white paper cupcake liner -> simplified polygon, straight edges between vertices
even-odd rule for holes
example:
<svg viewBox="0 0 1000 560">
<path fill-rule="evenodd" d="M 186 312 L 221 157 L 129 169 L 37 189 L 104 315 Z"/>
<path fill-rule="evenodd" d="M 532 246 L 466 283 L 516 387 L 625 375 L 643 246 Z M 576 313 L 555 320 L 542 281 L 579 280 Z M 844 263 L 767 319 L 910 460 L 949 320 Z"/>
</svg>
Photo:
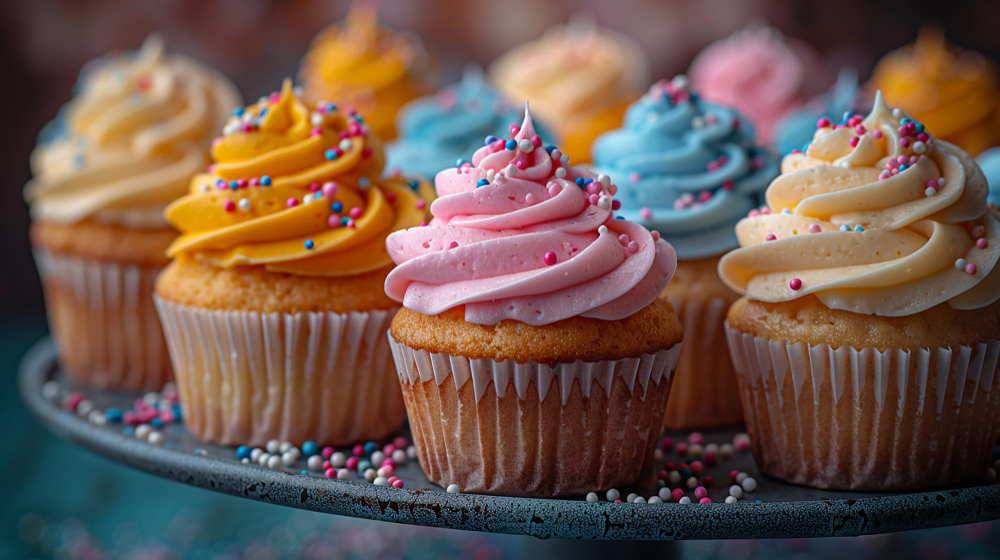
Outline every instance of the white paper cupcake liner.
<svg viewBox="0 0 1000 560">
<path fill-rule="evenodd" d="M 45 290 L 47 312 L 51 329 L 64 366 L 76 380 L 96 386 L 136 391 L 161 389 L 172 378 L 170 362 L 152 298 L 156 276 L 161 269 L 85 258 L 74 255 L 38 250 L 34 255 Z"/>
<path fill-rule="evenodd" d="M 993 389 L 998 370 L 999 340 L 990 340 L 969 346 L 884 350 L 773 340 L 739 331 L 725 326 L 757 463 L 763 472 L 796 483 L 825 488 L 868 490 L 914 489 L 955 483 L 982 475 L 988 466 L 1000 425 L 1000 392 Z"/>
<path fill-rule="evenodd" d="M 336 445 L 381 438 L 401 428 L 406 413 L 395 378 L 386 331 L 396 309 L 346 313 L 318 312 L 295 313 L 211 310 L 182 305 L 154 297 L 165 331 L 187 428 L 200 439 L 225 444 L 262 445 L 271 439 L 296 442 L 309 440 Z"/>
<path fill-rule="evenodd" d="M 420 462 L 429 479 L 442 486 L 458 484 L 462 491 L 533 496 L 573 495 L 632 483 L 639 479 L 658 439 L 673 371 L 680 354 L 680 345 L 638 358 L 593 362 L 580 361 L 552 366 L 531 361 L 521 364 L 511 360 L 473 359 L 415 349 L 397 342 L 389 337 Z"/>
<path fill-rule="evenodd" d="M 730 302 L 718 297 L 706 300 L 669 297 L 670 302 L 681 321 L 684 329 L 683 347 L 675 373 L 663 427 L 673 430 L 716 427 L 741 423 L 743 419 L 738 388 L 729 353 L 726 349 L 727 342 L 724 327 L 724 323 Z"/>
</svg>

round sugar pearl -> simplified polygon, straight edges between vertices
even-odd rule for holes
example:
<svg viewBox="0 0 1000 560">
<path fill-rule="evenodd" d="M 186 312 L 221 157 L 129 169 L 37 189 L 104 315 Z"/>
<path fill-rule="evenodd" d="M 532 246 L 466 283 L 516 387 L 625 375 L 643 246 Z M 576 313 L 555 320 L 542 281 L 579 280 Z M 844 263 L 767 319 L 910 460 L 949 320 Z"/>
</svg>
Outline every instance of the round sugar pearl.
<svg viewBox="0 0 1000 560">
<path fill-rule="evenodd" d="M 313 455 L 308 458 L 307 463 L 307 469 L 314 471 L 319 471 L 323 465 L 324 459 L 319 455 Z"/>
<path fill-rule="evenodd" d="M 280 449 L 281 442 L 277 439 L 273 439 L 266 442 L 265 448 L 269 454 L 273 454 L 278 453 Z"/>
<path fill-rule="evenodd" d="M 679 504 L 691 504 L 691 499 L 687 496 L 682 496 L 678 501 Z"/>
<path fill-rule="evenodd" d="M 266 464 L 267 468 L 274 470 L 281 468 L 282 464 L 282 457 L 278 455 L 270 455 Z"/>
<path fill-rule="evenodd" d="M 589 492 L 586 496 L 586 501 L 591 502 L 597 502 L 599 499 L 598 495 L 594 492 Z"/>
<path fill-rule="evenodd" d="M 447 493 L 455 494 L 460 492 L 460 489 L 458 485 L 453 483 L 454 484 L 449 484 L 446 489 Z"/>
<path fill-rule="evenodd" d="M 754 478 L 750 477 L 746 477 L 740 483 L 742 487 L 745 492 L 752 492 L 756 490 L 757 486 L 757 482 Z"/>
<path fill-rule="evenodd" d="M 616 489 L 612 488 L 606 492 L 606 497 L 607 501 L 612 502 L 616 500 L 620 499 L 620 492 Z"/>
<path fill-rule="evenodd" d="M 343 452 L 334 452 L 330 457 L 330 461 L 332 466 L 336 468 L 341 468 L 345 466 L 347 458 Z"/>
<path fill-rule="evenodd" d="M 734 504 L 738 502 L 738 499 L 731 495 L 725 498 L 725 503 L 730 504 Z"/>
<path fill-rule="evenodd" d="M 730 496 L 734 497 L 737 499 L 743 497 L 744 492 L 742 486 L 738 485 L 739 484 L 735 484 L 729 487 L 729 492 Z"/>
</svg>

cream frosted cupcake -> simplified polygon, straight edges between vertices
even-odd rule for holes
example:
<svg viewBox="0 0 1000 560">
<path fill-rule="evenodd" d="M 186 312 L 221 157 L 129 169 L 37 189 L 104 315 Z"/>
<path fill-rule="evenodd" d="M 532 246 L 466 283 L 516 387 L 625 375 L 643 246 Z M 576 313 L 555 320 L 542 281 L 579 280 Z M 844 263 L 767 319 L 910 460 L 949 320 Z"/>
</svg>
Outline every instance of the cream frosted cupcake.
<svg viewBox="0 0 1000 560">
<path fill-rule="evenodd" d="M 398 305 L 380 289 L 392 262 L 385 250 L 385 237 L 394 230 L 417 225 L 426 219 L 424 195 L 430 196 L 430 186 L 395 178 L 381 180 L 384 163 L 382 144 L 359 115 L 346 113 L 331 103 L 315 106 L 301 99 L 286 80 L 282 90 L 249 107 L 239 109 L 212 151 L 214 162 L 209 171 L 192 179 L 189 194 L 171 204 L 165 217 L 183 234 L 168 249 L 174 260 L 156 280 L 156 302 L 164 327 L 188 429 L 201 439 L 226 444 L 260 445 L 271 439 L 339 444 L 383 437 L 402 426 L 404 409 L 396 384 L 385 332 Z"/>
<path fill-rule="evenodd" d="M 78 92 L 55 124 L 57 136 L 40 144 L 31 156 L 33 178 L 24 191 L 32 214 L 31 241 L 44 286 L 50 326 L 60 351 L 61 362 L 75 379 L 99 386 L 131 390 L 160 389 L 171 377 L 170 365 L 151 296 L 155 274 L 168 262 L 163 253 L 177 234 L 161 216 L 165 206 L 185 193 L 189 180 L 208 165 L 210 142 L 241 97 L 231 82 L 222 75 L 186 57 L 165 53 L 161 39 L 151 35 L 136 53 L 114 53 L 88 65 L 82 73 Z"/>
<path fill-rule="evenodd" d="M 463 491 L 538 496 L 577 494 L 636 482 L 650 457 L 659 434 L 673 369 L 679 355 L 682 326 L 668 303 L 657 298 L 674 272 L 676 257 L 671 246 L 635 223 L 612 219 L 614 185 L 608 179 L 568 165 L 557 148 L 544 148 L 527 114 L 522 125 L 513 127 L 511 137 L 492 141 L 477 151 L 468 165 L 439 172 L 435 183 L 440 197 L 432 206 L 432 224 L 395 233 L 386 240 L 389 253 L 399 266 L 386 278 L 386 293 L 404 304 L 389 330 L 392 348 L 421 466 L 432 481 L 441 485 L 457 484 Z"/>
<path fill-rule="evenodd" d="M 828 488 L 871 490 L 913 489 L 962 482 L 985 472 L 1000 425 L 1000 392 L 996 387 L 1000 346 L 1000 214 L 986 206 L 987 184 L 975 161 L 959 147 L 931 136 L 922 124 L 886 106 L 879 93 L 868 117 L 852 116 L 845 125 L 822 126 L 806 151 L 785 157 L 782 175 L 769 186 L 766 199 L 772 211 L 742 220 L 735 229 L 742 248 L 723 257 L 718 268 L 723 281 L 745 296 L 728 312 L 728 336 L 756 461 L 764 472 L 795 483 Z"/>
</svg>

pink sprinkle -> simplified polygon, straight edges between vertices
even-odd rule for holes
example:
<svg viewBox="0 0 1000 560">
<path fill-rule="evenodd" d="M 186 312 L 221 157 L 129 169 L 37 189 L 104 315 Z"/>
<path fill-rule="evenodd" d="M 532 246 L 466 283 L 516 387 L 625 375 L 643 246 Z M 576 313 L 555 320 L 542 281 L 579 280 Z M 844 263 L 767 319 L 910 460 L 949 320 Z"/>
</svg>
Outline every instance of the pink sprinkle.
<svg viewBox="0 0 1000 560">
<path fill-rule="evenodd" d="M 547 186 L 548 191 L 551 196 L 555 196 L 560 192 L 561 188 L 559 184 L 554 182 L 550 182 Z"/>
<path fill-rule="evenodd" d="M 327 468 L 324 474 L 326 478 L 328 478 L 332 479 L 337 477 L 337 473 L 336 469 L 332 468 Z"/>
<path fill-rule="evenodd" d="M 592 205 L 597 205 L 599 201 L 599 199 L 598 195 L 594 194 L 590 194 L 588 197 L 588 202 Z"/>
<path fill-rule="evenodd" d="M 409 442 L 407 440 L 404 436 L 397 436 L 393 441 L 393 445 L 400 449 L 405 449 L 408 445 Z"/>
<path fill-rule="evenodd" d="M 736 469 L 732 469 L 729 473 L 729 478 L 731 482 L 735 482 L 740 472 Z"/>
<path fill-rule="evenodd" d="M 458 247 L 458 243 L 456 241 L 452 241 L 448 243 L 447 249 L 453 249 Z"/>
<path fill-rule="evenodd" d="M 321 452 L 321 456 L 325 459 L 329 459 L 335 451 L 334 447 L 328 446 L 323 448 Z"/>
<path fill-rule="evenodd" d="M 253 128 L 253 126 L 248 122 L 249 123 L 245 123 L 242 127 L 242 131 L 245 132 L 250 132 Z"/>
<path fill-rule="evenodd" d="M 280 100 L 280 94 L 277 92 L 272 92 L 269 97 L 269 101 L 272 103 L 275 103 Z"/>
<path fill-rule="evenodd" d="M 235 203 L 231 200 L 226 200 L 223 206 L 225 211 L 227 212 L 231 212 L 235 211 L 236 207 Z"/>
<path fill-rule="evenodd" d="M 909 162 L 911 165 L 917 163 L 918 159 L 919 160 L 918 156 L 914 155 L 913 155 L 909 157 Z"/>
<path fill-rule="evenodd" d="M 976 246 L 980 249 L 985 249 L 987 246 L 987 240 L 984 238 L 980 238 L 976 240 Z"/>
<path fill-rule="evenodd" d="M 896 158 L 896 161 L 900 164 L 907 163 L 908 161 L 908 157 L 906 156 L 901 155 Z"/>
<path fill-rule="evenodd" d="M 633 240 L 628 243 L 627 248 L 630 253 L 637 253 L 640 247 L 638 243 L 637 242 Z"/>
<path fill-rule="evenodd" d="M 696 460 L 690 463 L 689 466 L 695 476 L 699 476 L 703 473 L 704 467 L 703 462 Z"/>
<path fill-rule="evenodd" d="M 976 225 L 972 230 L 972 236 L 977 238 L 979 237 L 983 237 L 985 234 L 985 227 L 982 225 Z"/>
<path fill-rule="evenodd" d="M 715 161 L 710 161 L 707 165 L 707 170 L 710 171 L 715 171 L 719 166 L 717 162 Z"/>
<path fill-rule="evenodd" d="M 704 497 L 699 500 L 700 505 L 701 504 L 705 504 L 712 503 L 712 501 L 711 499 L 707 497 Z"/>
<path fill-rule="evenodd" d="M 760 213 L 766 215 L 771 213 L 771 210 L 769 206 L 765 205 L 760 207 Z"/>
<path fill-rule="evenodd" d="M 648 219 L 651 218 L 652 214 L 651 209 L 647 207 L 644 207 L 640 208 L 639 213 L 640 217 L 644 219 Z"/>
<path fill-rule="evenodd" d="M 765 238 L 765 241 L 772 241 L 776 240 L 776 238 L 775 234 L 771 233 L 768 233 Z"/>
<path fill-rule="evenodd" d="M 254 177 L 249 180 L 249 185 L 252 186 L 258 186 L 259 184 L 259 178 L 255 177 Z"/>
<path fill-rule="evenodd" d="M 907 129 L 905 125 L 900 125 L 897 129 L 897 133 L 901 136 L 905 136 L 907 132 Z"/>
<path fill-rule="evenodd" d="M 819 233 L 823 230 L 821 230 L 821 226 L 818 224 L 811 224 L 809 227 L 809 232 L 812 233 Z"/>
<path fill-rule="evenodd" d="M 970 263 L 966 264 L 965 269 L 966 273 L 970 274 L 971 275 L 975 275 L 977 272 L 977 265 L 974 263 Z"/>
<path fill-rule="evenodd" d="M 67 410 L 74 411 L 77 407 L 81 401 L 85 400 L 85 395 L 81 392 L 76 392 L 67 396 L 64 402 L 64 406 Z"/>
<path fill-rule="evenodd" d="M 588 193 L 593 194 L 597 194 L 600 190 L 602 185 L 595 181 L 591 183 L 586 187 Z"/>
<path fill-rule="evenodd" d="M 240 188 L 245 188 L 247 187 L 249 183 L 248 183 L 247 179 L 243 178 L 241 178 L 237 180 L 237 187 Z"/>
<path fill-rule="evenodd" d="M 538 134 L 534 134 L 530 139 L 532 143 L 535 147 L 540 147 L 542 144 L 542 140 Z"/>
<path fill-rule="evenodd" d="M 829 119 L 825 117 L 821 117 L 817 122 L 817 128 L 824 128 L 829 127 L 831 123 Z"/>
<path fill-rule="evenodd" d="M 525 195 L 525 203 L 529 205 L 533 205 L 536 201 L 535 197 L 532 192 Z"/>
<path fill-rule="evenodd" d="M 616 211 L 620 209 L 622 203 L 618 200 L 613 200 L 612 203 L 612 210 Z"/>
<path fill-rule="evenodd" d="M 419 227 L 424 227 L 428 225 L 429 224 L 425 221 L 421 221 L 418 226 Z"/>
<path fill-rule="evenodd" d="M 855 136 L 850 139 L 849 144 L 850 142 L 851 147 L 855 147 L 858 145 L 860 137 L 859 136 Z"/>
<path fill-rule="evenodd" d="M 858 124 L 854 129 L 856 134 L 861 135 L 865 134 L 867 130 L 866 129 L 862 124 Z"/>
<path fill-rule="evenodd" d="M 314 136 L 318 136 L 322 135 L 323 130 L 319 127 L 316 127 L 311 130 L 311 135 Z"/>
<path fill-rule="evenodd" d="M 355 220 L 353 219 L 348 219 L 346 226 L 350 228 L 354 228 L 356 225 Z"/>
<path fill-rule="evenodd" d="M 310 192 L 314 193 L 320 190 L 322 185 L 318 182 L 313 182 L 309 184 L 309 188 Z"/>
<path fill-rule="evenodd" d="M 543 256 L 544 261 L 547 266 L 551 266 L 557 263 L 557 257 L 556 253 L 552 251 L 547 251 Z"/>
<path fill-rule="evenodd" d="M 736 450 L 742 453 L 749 451 L 750 447 L 749 439 L 743 438 L 745 439 L 738 439 L 734 440 L 734 446 Z M 800 286 L 802 281 L 799 281 Z M 797 278 L 793 280 L 798 280 Z"/>
<path fill-rule="evenodd" d="M 358 456 L 351 456 L 346 459 L 345 467 L 351 470 L 356 470 L 359 460 Z M 363 448 L 362 451 L 363 453 Z"/>
<path fill-rule="evenodd" d="M 513 136 L 517 134 L 520 130 L 520 126 L 519 125 L 515 123 L 511 123 L 509 129 L 511 136 Z"/>
<path fill-rule="evenodd" d="M 760 213 L 757 209 L 753 209 L 748 212 L 748 217 L 757 217 Z"/>
<path fill-rule="evenodd" d="M 671 493 L 671 498 L 675 501 L 679 501 L 684 495 L 684 491 L 680 488 L 675 488 Z"/>
<path fill-rule="evenodd" d="M 855 127 L 859 125 L 862 121 L 863 117 L 859 115 L 855 115 L 855 116 L 850 117 L 847 122 L 848 126 Z"/>
<path fill-rule="evenodd" d="M 723 189 L 727 190 L 728 191 L 733 190 L 733 189 L 735 185 L 734 181 L 731 179 L 726 179 L 722 184 Z"/>
<path fill-rule="evenodd" d="M 751 168 L 756 170 L 763 166 L 764 161 L 762 157 L 758 156 L 755 156 L 751 161 Z"/>
<path fill-rule="evenodd" d="M 706 451 L 705 455 L 706 461 L 712 467 L 716 462 L 716 456 L 714 452 L 710 451 Z M 711 475 L 705 475 L 703 478 L 703 485 L 706 487 L 710 487 L 714 482 L 714 477 Z"/>
<path fill-rule="evenodd" d="M 523 170 L 526 166 L 525 162 L 519 159 L 515 162 L 515 167 L 520 170 Z"/>
<path fill-rule="evenodd" d="M 711 199 L 712 198 L 712 194 L 711 192 L 706 190 L 699 193 L 698 198 L 699 202 L 705 202 Z"/>
<path fill-rule="evenodd" d="M 337 184 L 331 181 L 323 184 L 321 188 L 323 196 L 330 198 L 334 197 L 338 194 L 339 188 Z"/>
<path fill-rule="evenodd" d="M 630 238 L 628 235 L 623 233 L 622 235 L 621 233 L 618 239 L 621 245 L 625 246 L 629 244 Z"/>
<path fill-rule="evenodd" d="M 352 451 L 353 455 L 358 456 L 360 456 L 364 454 L 364 446 L 360 444 L 357 444 L 353 446 Z M 350 468 L 352 467 L 347 467 Z"/>
<path fill-rule="evenodd" d="M 801 279 L 797 278 L 793 278 L 789 283 L 789 287 L 793 290 L 797 291 L 801 289 L 802 287 L 802 283 Z"/>
<path fill-rule="evenodd" d="M 401 479 L 396 478 L 398 479 L 395 480 L 391 483 L 394 488 L 403 488 L 404 486 L 404 481 Z"/>
<path fill-rule="evenodd" d="M 917 140 L 924 142 L 926 142 L 930 138 L 928 133 L 924 132 L 922 132 L 917 135 Z"/>
<path fill-rule="evenodd" d="M 426 209 L 426 201 L 422 199 L 418 199 L 416 203 L 416 208 L 422 210 Z"/>
<path fill-rule="evenodd" d="M 660 239 L 660 235 L 659 231 L 653 230 L 652 232 L 651 230 L 651 235 L 654 241 L 658 241 Z"/>
<path fill-rule="evenodd" d="M 883 133 L 881 129 L 876 129 L 872 131 L 872 136 L 877 139 L 881 139 L 883 137 Z"/>
<path fill-rule="evenodd" d="M 723 155 L 718 158 L 718 164 L 720 167 L 724 165 L 728 162 L 728 157 L 724 155 Z"/>
<path fill-rule="evenodd" d="M 286 206 L 290 208 L 293 207 L 297 206 L 300 202 L 294 197 L 290 197 L 286 202 Z"/>
<path fill-rule="evenodd" d="M 355 219 L 360 218 L 363 212 L 361 208 L 359 207 L 353 207 L 349 210 L 348 214 L 350 217 Z"/>
<path fill-rule="evenodd" d="M 371 157 L 372 153 L 372 148 L 369 146 L 365 146 L 362 151 L 362 157 L 367 158 Z"/>
<path fill-rule="evenodd" d="M 701 499 L 706 497 L 708 493 L 706 488 L 703 486 L 699 486 L 694 490 L 694 494 L 697 498 Z"/>
<path fill-rule="evenodd" d="M 702 433 L 697 431 L 689 433 L 688 440 L 689 442 L 695 444 L 704 444 L 704 437 Z"/>
<path fill-rule="evenodd" d="M 910 142 L 909 138 L 905 137 L 901 137 L 900 139 L 899 137 L 899 144 L 903 147 L 908 147 L 910 143 Z"/>
<path fill-rule="evenodd" d="M 926 187 L 929 187 L 934 189 L 937 190 L 939 189 L 939 184 L 937 180 L 935 179 L 931 179 L 926 182 Z"/>
</svg>

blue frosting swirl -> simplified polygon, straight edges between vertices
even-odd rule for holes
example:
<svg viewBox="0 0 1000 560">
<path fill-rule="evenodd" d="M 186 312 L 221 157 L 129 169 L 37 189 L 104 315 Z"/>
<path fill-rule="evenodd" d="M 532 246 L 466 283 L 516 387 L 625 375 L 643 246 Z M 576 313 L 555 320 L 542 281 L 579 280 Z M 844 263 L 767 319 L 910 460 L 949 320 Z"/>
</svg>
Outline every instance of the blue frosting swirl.
<svg viewBox="0 0 1000 560">
<path fill-rule="evenodd" d="M 976 160 L 987 180 L 989 189 L 988 202 L 1000 206 L 1000 147 L 994 147 L 983 152 L 977 156 Z"/>
<path fill-rule="evenodd" d="M 679 259 L 694 259 L 718 255 L 738 246 L 734 230 L 735 223 L 758 205 L 762 194 L 779 172 L 779 164 L 774 154 L 753 144 L 754 129 L 748 120 L 732 108 L 708 102 L 686 90 L 686 80 L 676 78 L 673 83 L 661 81 L 627 110 L 623 127 L 606 133 L 597 139 L 593 148 L 594 171 L 609 176 L 618 188 L 617 198 L 623 205 L 617 214 L 656 230 L 676 249 Z"/>
<path fill-rule="evenodd" d="M 461 81 L 445 88 L 438 93 L 415 100 L 402 109 L 397 124 L 401 138 L 386 145 L 387 160 L 386 171 L 400 169 L 407 174 L 414 174 L 432 179 L 441 170 L 455 166 L 459 159 L 468 158 L 478 149 L 482 147 L 487 136 L 506 137 L 511 123 L 520 123 L 524 110 L 506 102 L 501 93 L 487 84 L 480 69 L 467 69 Z M 547 129 L 535 121 L 536 132 L 544 138 L 552 138 Z"/>
<path fill-rule="evenodd" d="M 814 98 L 802 108 L 790 112 L 776 124 L 774 137 L 777 148 L 783 157 L 796 149 L 803 149 L 813 140 L 817 127 L 817 122 L 822 116 L 834 123 L 840 122 L 846 112 L 854 113 L 860 108 L 870 106 L 866 99 L 864 103 L 859 99 L 864 94 L 860 91 L 857 72 L 853 68 L 845 67 L 840 72 L 836 82 L 830 91 Z"/>
</svg>

